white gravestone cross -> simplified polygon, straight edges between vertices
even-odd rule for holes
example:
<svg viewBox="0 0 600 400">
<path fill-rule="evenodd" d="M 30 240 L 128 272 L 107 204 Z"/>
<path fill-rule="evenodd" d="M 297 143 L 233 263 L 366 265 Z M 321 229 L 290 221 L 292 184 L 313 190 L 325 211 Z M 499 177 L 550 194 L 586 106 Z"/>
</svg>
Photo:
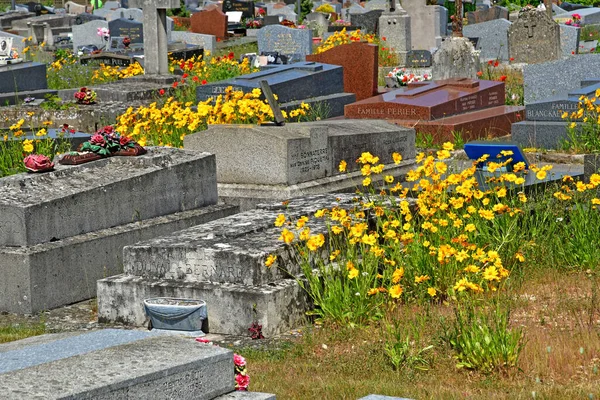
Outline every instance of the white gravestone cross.
<svg viewBox="0 0 600 400">
<path fill-rule="evenodd" d="M 180 0 L 129 0 L 129 8 L 142 8 L 144 13 L 143 29 L 144 39 L 144 64 L 145 74 L 150 75 L 169 74 L 168 55 L 167 30 L 167 9 L 180 8 Z"/>
</svg>

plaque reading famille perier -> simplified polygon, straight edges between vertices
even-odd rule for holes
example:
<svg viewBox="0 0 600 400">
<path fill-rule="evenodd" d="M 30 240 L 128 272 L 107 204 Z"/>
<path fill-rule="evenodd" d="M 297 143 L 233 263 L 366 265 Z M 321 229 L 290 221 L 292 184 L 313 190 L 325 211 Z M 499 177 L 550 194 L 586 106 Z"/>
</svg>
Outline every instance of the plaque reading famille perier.
<svg viewBox="0 0 600 400">
<path fill-rule="evenodd" d="M 510 133 L 510 125 L 523 117 L 525 107 L 505 106 L 505 82 L 468 79 L 463 77 L 450 79 L 409 84 L 408 90 L 398 89 L 345 106 L 344 114 L 346 118 L 359 119 L 385 119 L 400 125 L 414 127 L 417 131 L 431 133 L 437 142 L 451 139 L 453 132 L 464 132 L 463 139 L 473 139 L 490 136 L 499 136 Z"/>
</svg>

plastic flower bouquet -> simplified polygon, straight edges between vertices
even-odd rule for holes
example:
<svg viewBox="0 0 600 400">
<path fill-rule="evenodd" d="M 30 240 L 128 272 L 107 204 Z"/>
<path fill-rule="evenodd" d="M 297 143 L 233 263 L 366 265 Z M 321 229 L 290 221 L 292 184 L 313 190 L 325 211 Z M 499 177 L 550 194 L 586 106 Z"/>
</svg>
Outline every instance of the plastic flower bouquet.
<svg viewBox="0 0 600 400">
<path fill-rule="evenodd" d="M 406 86 L 411 83 L 416 82 L 420 82 L 427 81 L 431 80 L 431 75 L 427 74 L 419 75 L 406 70 L 406 68 L 395 68 L 388 73 L 387 77 L 392 78 L 397 82 L 399 86 Z"/>
</svg>

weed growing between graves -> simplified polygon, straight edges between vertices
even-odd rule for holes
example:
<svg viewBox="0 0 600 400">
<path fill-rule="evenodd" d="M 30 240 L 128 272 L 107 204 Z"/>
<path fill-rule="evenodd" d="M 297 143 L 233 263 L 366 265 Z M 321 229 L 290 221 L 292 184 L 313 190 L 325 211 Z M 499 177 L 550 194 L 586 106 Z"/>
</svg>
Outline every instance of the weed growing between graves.
<svg viewBox="0 0 600 400">
<path fill-rule="evenodd" d="M 0 343 L 5 343 L 26 338 L 28 337 L 40 335 L 46 333 L 45 323 L 43 321 L 33 324 L 12 324 L 4 326 L 0 326 Z"/>
<path fill-rule="evenodd" d="M 11 126 L 8 131 L 0 131 L 0 177 L 16 174 L 26 171 L 23 159 L 30 154 L 38 154 L 46 156 L 52 160 L 55 155 L 67 152 L 70 148 L 70 143 L 66 136 L 68 134 L 65 129 L 63 136 L 55 139 L 48 138 L 46 128 L 39 129 L 31 139 L 21 140 L 25 134 L 23 126 L 25 122 L 23 118 Z M 51 121 L 43 124 L 46 126 L 50 125 Z"/>
<path fill-rule="evenodd" d="M 600 394 L 600 338 L 598 334 L 600 313 L 589 306 L 593 289 L 585 273 L 567 273 L 551 269 L 546 270 L 530 269 L 526 280 L 510 291 L 498 294 L 498 302 L 510 310 L 509 328 L 511 332 L 524 331 L 525 337 L 518 361 L 519 368 L 499 368 L 490 374 L 464 368 L 457 369 L 457 354 L 445 340 L 445 332 L 453 328 L 455 316 L 452 307 L 442 304 L 403 304 L 387 312 L 384 320 L 362 327 L 349 328 L 333 324 L 302 328 L 302 336 L 262 350 L 247 347 L 233 349 L 248 359 L 253 391 L 271 392 L 284 399 L 356 399 L 372 393 L 416 399 L 580 399 L 597 398 Z M 386 352 L 390 346 L 399 347 L 398 354 L 406 354 L 404 367 L 395 369 Z M 399 331 L 397 340 L 386 331 L 388 322 L 397 325 Z M 492 303 L 487 311 L 494 314 L 495 309 Z M 497 323 L 493 320 L 489 328 L 494 328 Z M 591 317 L 594 323 L 586 324 Z"/>
<path fill-rule="evenodd" d="M 505 82 L 505 105 L 524 105 L 524 84 L 522 71 L 516 69 L 507 64 L 501 64 L 499 60 L 489 60 L 482 71 L 479 71 L 477 74 L 481 79 L 499 81 Z"/>
<path fill-rule="evenodd" d="M 356 206 L 348 210 L 338 207 L 316 211 L 315 216 L 290 220 L 281 213 L 274 224 L 282 228 L 280 239 L 287 244 L 294 261 L 300 266 L 303 274 L 298 281 L 312 299 L 317 322 L 355 327 L 378 323 L 392 308 L 413 305 L 424 307 L 443 304 L 458 310 L 451 329 L 445 333 L 446 341 L 455 352 L 459 366 L 485 373 L 515 369 L 523 346 L 523 333 L 509 327 L 508 311 L 498 299 L 521 282 L 529 269 L 552 268 L 565 272 L 599 271 L 600 254 L 589 247 L 600 239 L 597 188 L 600 184 L 600 175 L 593 174 L 588 184 L 565 177 L 557 185 L 541 184 L 525 188 L 525 174 L 534 174 L 537 181 L 544 181 L 551 172 L 551 166 L 530 166 L 530 171 L 523 171 L 525 164 L 519 162 L 510 169 L 512 152 L 503 152 L 500 159 L 491 161 L 485 155 L 461 173 L 453 173 L 448 161 L 453 145 L 446 142 L 443 149 L 429 155 L 419 154 L 416 159 L 418 166 L 406 175 L 407 186 L 394 182 L 393 176 L 386 176 L 378 157 L 365 153 L 357 160 L 363 179 Z M 485 163 L 493 176 L 487 179 L 487 188 L 480 187 L 475 176 L 477 163 Z M 384 188 L 373 188 L 372 176 L 384 173 Z M 274 255 L 269 255 L 266 265 L 287 270 Z M 403 359 L 403 348 L 400 344 L 392 359 Z M 325 219 L 325 232 L 313 219 Z M 392 156 L 396 164 L 402 160 L 397 153 Z M 341 162 L 340 171 L 347 170 L 347 163 Z M 415 199 L 414 203 L 408 200 L 409 193 Z"/>
<path fill-rule="evenodd" d="M 563 150 L 578 153 L 595 153 L 600 151 L 600 107 L 597 103 L 600 96 L 600 90 L 599 88 L 591 99 L 582 95 L 579 99 L 578 110 L 571 113 L 563 112 L 562 118 L 570 124 L 567 126 L 568 140 L 563 141 L 562 146 Z"/>
<path fill-rule="evenodd" d="M 250 93 L 245 94 L 241 91 L 233 91 L 232 87 L 228 87 L 223 95 L 198 103 L 195 111 L 191 109 L 193 102 L 182 103 L 173 97 L 168 97 L 161 106 L 156 101 L 148 106 L 141 106 L 135 110 L 131 107 L 118 118 L 116 129 L 121 135 L 129 136 L 142 145 L 152 145 L 176 147 L 183 147 L 183 140 L 186 135 L 206 129 L 208 125 L 217 124 L 258 124 L 273 120 L 273 113 L 267 102 L 258 98 L 262 95 L 260 89 L 255 89 Z M 311 108 L 306 104 L 302 104 L 300 108 L 287 112 L 281 111 L 287 120 L 297 120 L 307 116 L 307 111 Z"/>
</svg>

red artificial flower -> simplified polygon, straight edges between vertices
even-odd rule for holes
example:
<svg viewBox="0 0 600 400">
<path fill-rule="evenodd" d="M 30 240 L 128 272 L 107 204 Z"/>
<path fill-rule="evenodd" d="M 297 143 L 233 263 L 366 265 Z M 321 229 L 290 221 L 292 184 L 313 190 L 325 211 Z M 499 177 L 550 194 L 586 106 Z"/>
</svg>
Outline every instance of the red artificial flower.
<svg viewBox="0 0 600 400">
<path fill-rule="evenodd" d="M 162 96 L 165 94 L 165 90 L 164 89 L 160 89 L 159 91 L 159 95 Z"/>
<path fill-rule="evenodd" d="M 503 82 L 506 81 L 507 77 L 506 75 L 501 75 L 503 76 L 500 76 L 499 80 Z"/>
</svg>

